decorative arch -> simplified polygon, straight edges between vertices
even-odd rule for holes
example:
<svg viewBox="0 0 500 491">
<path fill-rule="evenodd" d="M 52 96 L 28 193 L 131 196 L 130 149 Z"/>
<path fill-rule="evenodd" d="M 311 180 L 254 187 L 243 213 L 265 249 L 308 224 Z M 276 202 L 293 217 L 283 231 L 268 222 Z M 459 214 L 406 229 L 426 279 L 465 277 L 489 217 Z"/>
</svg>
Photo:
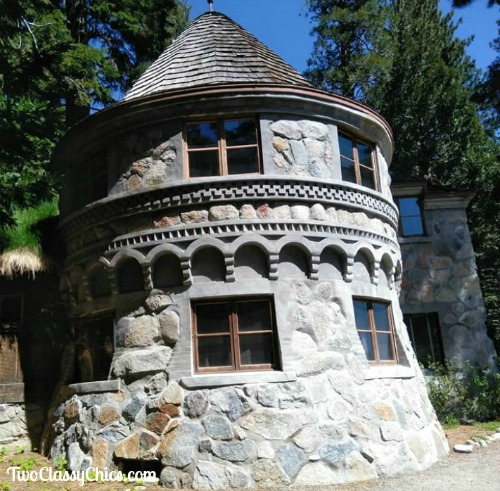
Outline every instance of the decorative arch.
<svg viewBox="0 0 500 491">
<path fill-rule="evenodd" d="M 226 268 L 224 256 L 220 249 L 212 246 L 203 246 L 197 249 L 191 257 L 191 274 L 193 283 L 198 283 L 219 281 L 220 282 L 225 281 L 226 277 Z"/>
<path fill-rule="evenodd" d="M 124 256 L 118 263 L 115 268 L 118 292 L 121 293 L 130 293 L 144 290 L 145 286 L 144 281 L 144 277 L 141 265 L 135 257 L 131 256 Z"/>
<path fill-rule="evenodd" d="M 357 281 L 361 281 L 365 282 L 370 283 L 374 273 L 375 260 L 373 252 L 369 249 L 365 247 L 359 248 L 354 256 L 354 260 L 352 268 L 353 280 Z"/>
<path fill-rule="evenodd" d="M 311 267 L 310 254 L 308 254 L 308 250 L 302 243 L 290 242 L 282 247 L 279 254 L 279 265 L 278 269 L 280 277 L 285 278 L 305 279 L 310 277 L 311 271 Z"/>
<path fill-rule="evenodd" d="M 237 249 L 234 258 L 234 266 L 236 279 L 250 279 L 269 278 L 269 256 L 266 249 L 260 244 L 256 244 L 250 241 Z"/>
<path fill-rule="evenodd" d="M 166 252 L 157 256 L 156 257 L 152 265 L 153 288 L 164 288 L 180 286 L 183 284 L 183 273 L 180 260 L 179 260 L 178 256 L 170 252 Z"/>
<path fill-rule="evenodd" d="M 384 253 L 382 257 L 380 262 L 379 277 L 378 285 L 384 287 L 388 288 L 392 288 L 393 278 L 394 274 L 394 270 L 393 261 L 391 257 L 388 253 Z"/>
<path fill-rule="evenodd" d="M 341 247 L 334 245 L 328 245 L 322 249 L 320 256 L 320 260 L 318 272 L 318 279 L 343 279 L 346 269 L 346 255 L 344 251 Z"/>
</svg>

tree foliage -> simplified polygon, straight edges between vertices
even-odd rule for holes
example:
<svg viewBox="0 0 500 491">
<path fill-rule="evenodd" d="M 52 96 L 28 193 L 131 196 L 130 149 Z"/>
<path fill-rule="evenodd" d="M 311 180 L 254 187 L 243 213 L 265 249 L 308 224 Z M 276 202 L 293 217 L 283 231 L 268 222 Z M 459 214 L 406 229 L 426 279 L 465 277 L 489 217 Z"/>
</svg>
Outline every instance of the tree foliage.
<svg viewBox="0 0 500 491">
<path fill-rule="evenodd" d="M 155 59 L 171 41 L 187 24 L 189 9 L 182 0 L 20 0 L 16 1 L 2 0 L 0 12 L 0 221 L 4 222 L 10 220 L 13 205 L 30 207 L 56 193 L 59 178 L 50 167 L 50 156 L 55 143 L 67 128 L 89 114 L 91 107 L 99 108 L 110 104 L 127 89 L 151 61 Z"/>
</svg>

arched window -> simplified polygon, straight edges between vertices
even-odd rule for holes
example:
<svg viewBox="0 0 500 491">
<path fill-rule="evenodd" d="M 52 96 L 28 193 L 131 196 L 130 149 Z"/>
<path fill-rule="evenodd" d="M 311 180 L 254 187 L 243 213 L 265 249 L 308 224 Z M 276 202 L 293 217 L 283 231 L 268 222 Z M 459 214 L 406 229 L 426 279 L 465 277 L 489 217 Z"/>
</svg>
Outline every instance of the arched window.
<svg viewBox="0 0 500 491">
<path fill-rule="evenodd" d="M 354 259 L 353 272 L 353 279 L 359 281 L 370 282 L 371 278 L 371 272 L 372 268 L 370 259 L 369 259 L 367 254 L 363 251 L 358 251 Z"/>
</svg>

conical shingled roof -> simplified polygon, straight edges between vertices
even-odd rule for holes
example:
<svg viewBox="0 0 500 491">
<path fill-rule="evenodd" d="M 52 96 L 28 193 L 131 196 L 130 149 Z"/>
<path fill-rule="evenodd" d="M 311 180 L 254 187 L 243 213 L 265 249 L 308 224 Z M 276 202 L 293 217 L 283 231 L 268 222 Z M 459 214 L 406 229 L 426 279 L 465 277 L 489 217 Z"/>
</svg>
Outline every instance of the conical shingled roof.
<svg viewBox="0 0 500 491">
<path fill-rule="evenodd" d="M 215 12 L 209 12 L 198 17 L 162 54 L 144 73 L 125 96 L 124 101 L 157 93 L 194 87 L 232 84 L 236 83 L 292 85 L 310 88 L 310 84 L 293 68 L 251 34 L 226 16 Z"/>
</svg>

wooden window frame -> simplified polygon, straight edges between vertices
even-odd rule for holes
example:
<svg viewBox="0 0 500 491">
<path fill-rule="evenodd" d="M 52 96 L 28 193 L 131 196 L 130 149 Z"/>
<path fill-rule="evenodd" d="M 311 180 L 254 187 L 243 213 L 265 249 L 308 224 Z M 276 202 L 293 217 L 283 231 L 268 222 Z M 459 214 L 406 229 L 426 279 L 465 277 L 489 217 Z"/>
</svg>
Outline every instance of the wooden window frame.
<svg viewBox="0 0 500 491">
<path fill-rule="evenodd" d="M 218 118 L 190 121 L 186 121 L 183 126 L 184 158 L 184 174 L 186 179 L 197 178 L 190 176 L 190 166 L 189 157 L 190 153 L 197 153 L 207 151 L 213 151 L 217 150 L 218 162 L 218 168 L 219 172 L 217 176 L 204 176 L 199 178 L 218 177 L 232 175 L 258 175 L 262 174 L 262 168 L 261 149 L 259 125 L 259 119 L 255 117 L 251 117 L 241 116 L 243 117 L 225 118 Z M 253 173 L 233 174 L 228 174 L 228 167 L 227 150 L 242 149 L 247 148 L 256 148 L 257 154 L 257 161 L 258 171 Z M 224 123 L 232 121 L 252 121 L 255 123 L 256 137 L 256 143 L 245 145 L 241 145 L 227 146 Z M 201 124 L 204 123 L 215 123 L 217 127 L 217 145 L 206 148 L 190 149 L 188 145 L 187 130 L 188 125 Z"/>
<path fill-rule="evenodd" d="M 424 313 L 404 314 L 404 321 L 408 329 L 410 340 L 416 356 L 417 356 L 417 352 L 415 348 L 415 329 L 413 325 L 413 320 L 419 317 L 425 318 L 426 324 L 426 333 L 430 344 L 432 361 L 434 363 L 444 363 L 445 359 L 444 350 L 438 313 L 436 312 L 430 312 L 428 313 Z M 437 336 L 438 346 L 434 346 L 433 339 L 431 332 L 433 328 L 437 330 Z M 421 364 L 425 365 L 428 360 L 418 360 Z"/>
<path fill-rule="evenodd" d="M 378 171 L 378 165 L 376 155 L 376 150 L 375 145 L 367 141 L 358 138 L 350 134 L 343 132 L 339 132 L 339 137 L 341 136 L 352 141 L 353 160 L 352 158 L 342 155 L 339 144 L 339 152 L 340 158 L 345 158 L 353 162 L 356 181 L 357 185 L 363 186 L 361 177 L 360 167 L 368 168 L 360 163 L 357 144 L 367 145 L 370 149 L 371 160 L 375 186 L 374 191 L 380 191 L 380 185 Z M 368 186 L 364 186 L 370 188 Z"/>
<path fill-rule="evenodd" d="M 366 304 L 368 312 L 368 316 L 370 327 L 368 330 L 364 329 L 360 329 L 356 326 L 357 333 L 370 333 L 375 360 L 368 360 L 371 365 L 394 365 L 399 363 L 395 337 L 394 321 L 391 302 L 381 300 L 362 297 L 353 297 L 353 302 L 361 302 Z M 380 360 L 378 348 L 377 333 L 387 333 L 387 331 L 377 331 L 375 323 L 375 319 L 373 309 L 373 304 L 382 305 L 386 307 L 386 312 L 389 328 L 389 333 L 393 355 L 393 360 Z"/>
<path fill-rule="evenodd" d="M 277 344 L 276 318 L 274 308 L 274 303 L 272 297 L 267 296 L 257 297 L 226 297 L 218 299 L 205 299 L 192 302 L 192 319 L 193 353 L 195 373 L 199 374 L 208 373 L 227 373 L 251 371 L 278 370 L 280 366 Z M 245 365 L 241 363 L 240 340 L 240 336 L 252 334 L 271 334 L 273 350 L 273 363 Z M 237 304 L 252 301 L 268 302 L 271 322 L 271 328 L 266 330 L 238 332 L 238 327 Z M 199 367 L 199 360 L 198 339 L 202 337 L 226 337 L 230 336 L 230 350 L 231 366 L 223 366 Z M 216 305 L 214 304 L 229 305 L 229 333 L 220 333 L 198 334 L 197 329 L 197 324 L 196 307 L 199 305 Z"/>
<path fill-rule="evenodd" d="M 426 225 L 425 218 L 423 210 L 423 197 L 420 195 L 408 195 L 406 196 L 399 196 L 395 197 L 399 215 L 398 232 L 400 237 L 406 238 L 419 237 L 423 237 L 427 236 Z M 422 234 L 417 234 L 405 235 L 403 232 L 403 217 L 401 213 L 401 209 L 400 202 L 401 199 L 407 199 L 410 198 L 416 198 L 418 205 L 420 213 L 419 215 L 421 223 L 422 229 Z M 409 215 L 404 217 L 407 218 L 414 217 L 418 215 Z"/>
</svg>

